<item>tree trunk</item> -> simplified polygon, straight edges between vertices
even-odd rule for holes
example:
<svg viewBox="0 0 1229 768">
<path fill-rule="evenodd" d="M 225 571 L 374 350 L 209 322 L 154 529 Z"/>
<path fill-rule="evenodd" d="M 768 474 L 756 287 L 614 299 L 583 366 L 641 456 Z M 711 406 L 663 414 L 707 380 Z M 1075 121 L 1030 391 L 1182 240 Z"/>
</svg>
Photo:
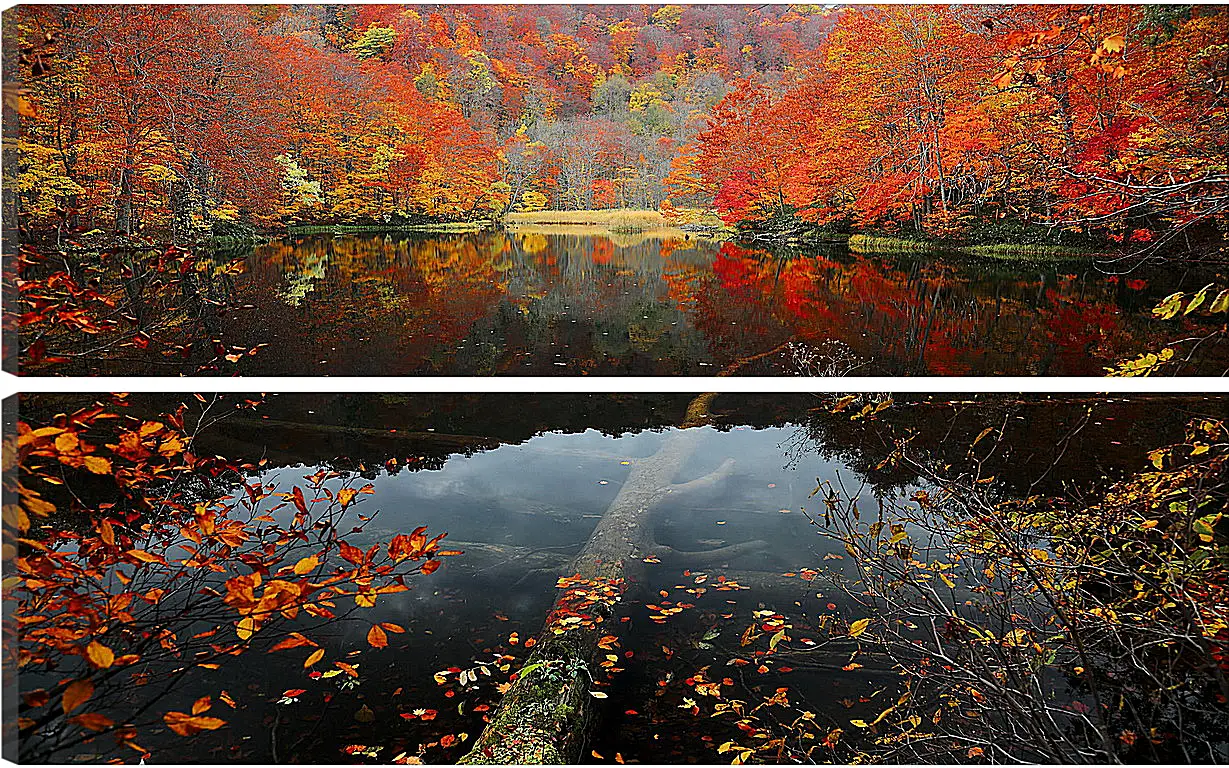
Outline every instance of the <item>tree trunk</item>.
<svg viewBox="0 0 1229 768">
<path fill-rule="evenodd" d="M 555 602 L 532 654 L 462 764 L 562 764 L 579 762 L 596 716 L 592 692 L 598 690 L 591 673 L 604 650 L 597 645 L 603 635 L 615 634 L 614 612 L 629 583 L 642 582 L 643 557 L 659 548 L 654 541 L 650 512 L 670 492 L 689 487 L 673 485 L 673 480 L 701 438 L 698 430 L 685 428 L 704 424 L 712 394 L 693 399 L 681 430 L 670 432 L 656 454 L 635 464 L 628 479 L 568 569 L 575 575 L 559 581 L 562 592 Z"/>
</svg>

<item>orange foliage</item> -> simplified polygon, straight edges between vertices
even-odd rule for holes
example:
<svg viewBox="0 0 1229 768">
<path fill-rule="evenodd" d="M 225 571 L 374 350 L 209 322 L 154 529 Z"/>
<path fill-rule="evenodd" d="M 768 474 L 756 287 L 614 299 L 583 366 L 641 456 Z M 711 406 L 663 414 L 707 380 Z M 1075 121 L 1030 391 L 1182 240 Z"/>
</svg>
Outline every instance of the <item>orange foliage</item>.
<svg viewBox="0 0 1229 768">
<path fill-rule="evenodd" d="M 226 721 L 204 714 L 212 707 L 209 695 L 197 700 L 190 713 L 147 707 L 135 711 L 130 722 L 117 723 L 103 713 L 128 697 L 134 685 L 165 692 L 191 674 L 213 669 L 250 650 L 276 651 L 313 646 L 304 666 L 315 664 L 329 652 L 301 632 L 336 619 L 349 600 L 358 608 L 372 607 L 380 596 L 407 590 L 406 578 L 438 569 L 439 557 L 460 553 L 440 550 L 442 535 L 428 539 L 424 529 L 361 549 L 342 538 L 362 534 L 364 516 L 352 521 L 359 496 L 373 492 L 371 484 L 355 489 L 341 473 L 320 469 L 287 493 L 249 479 L 260 467 L 197 454 L 192 441 L 198 426 L 220 417 L 217 403 L 206 402 L 193 414 L 185 406 L 154 421 L 127 416 L 118 395 L 113 402 L 61 415 L 43 426 L 20 422 L 5 447 L 6 492 L 18 500 L 4 509 L 5 590 L 13 609 L 5 615 L 5 660 L 29 680 L 47 680 L 49 687 L 25 691 L 17 710 L 23 759 L 102 735 L 144 754 L 137 740 L 143 728 L 161 723 L 183 737 L 224 726 Z M 371 645 L 387 645 L 386 631 L 404 631 L 395 624 L 385 623 L 371 629 Z M 69 728 L 50 742 L 39 735 Z M 255 407 L 254 401 L 243 401 L 236 408 Z"/>
</svg>

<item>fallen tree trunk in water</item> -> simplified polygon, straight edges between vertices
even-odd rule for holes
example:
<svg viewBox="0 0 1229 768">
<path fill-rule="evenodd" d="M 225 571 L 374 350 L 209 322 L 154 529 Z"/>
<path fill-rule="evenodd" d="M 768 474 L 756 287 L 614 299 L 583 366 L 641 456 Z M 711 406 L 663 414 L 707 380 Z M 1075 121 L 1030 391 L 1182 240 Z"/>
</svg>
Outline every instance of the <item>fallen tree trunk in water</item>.
<svg viewBox="0 0 1229 768">
<path fill-rule="evenodd" d="M 681 429 L 668 433 L 660 449 L 651 457 L 635 462 L 629 477 L 568 569 L 573 575 L 559 579 L 558 585 L 563 591 L 554 604 L 536 646 L 471 751 L 460 762 L 464 764 L 561 764 L 579 762 L 595 717 L 593 691 L 598 691 L 591 673 L 606 651 L 598 646 L 602 636 L 615 634 L 613 614 L 629 583 L 642 581 L 643 558 L 660 549 L 653 537 L 651 510 L 669 493 L 699 487 L 706 483 L 674 485 L 673 480 L 702 437 L 694 427 L 705 423 L 712 394 L 693 399 Z M 713 474 L 729 472 L 729 461 Z"/>
<path fill-rule="evenodd" d="M 717 584 L 716 577 L 720 576 L 750 590 L 756 598 L 766 603 L 790 603 L 807 598 L 823 585 L 803 578 L 766 570 L 730 569 L 727 563 L 742 555 L 762 551 L 764 542 L 752 541 L 709 550 L 683 551 L 660 547 L 656 550 L 662 562 L 653 566 L 659 572 L 674 574 L 663 578 L 652 571 L 645 571 L 646 582 L 656 574 L 660 583 L 667 584 L 693 577 L 703 569 L 710 578 L 703 586 L 711 587 Z M 469 581 L 488 581 L 492 584 L 514 588 L 535 578 L 556 580 L 574 573 L 570 568 L 574 558 L 557 550 L 566 548 L 538 548 L 456 540 L 450 545 L 465 552 L 465 559 L 450 564 L 450 572 L 461 574 Z M 682 575 L 683 570 L 692 571 L 691 577 Z"/>
</svg>

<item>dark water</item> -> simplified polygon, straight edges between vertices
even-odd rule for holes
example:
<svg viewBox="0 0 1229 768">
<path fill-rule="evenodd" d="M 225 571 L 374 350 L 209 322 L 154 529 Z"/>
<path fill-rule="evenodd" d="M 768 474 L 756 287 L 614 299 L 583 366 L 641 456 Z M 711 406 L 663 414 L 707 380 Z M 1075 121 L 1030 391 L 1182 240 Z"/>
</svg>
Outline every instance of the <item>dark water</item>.
<svg viewBox="0 0 1229 768">
<path fill-rule="evenodd" d="M 1150 308 L 1172 291 L 1199 289 L 1209 276 L 1140 268 L 1122 276 L 1086 261 L 1043 265 L 931 254 L 900 256 L 860 256 L 835 245 L 786 257 L 728 243 L 719 245 L 685 236 L 587 235 L 492 231 L 461 235 L 298 236 L 259 246 L 245 256 L 245 273 L 234 278 L 230 300 L 246 308 L 220 318 L 207 334 L 233 347 L 269 346 L 215 372 L 254 375 L 711 375 L 727 369 L 742 374 L 855 373 L 863 375 L 1100 375 L 1104 368 L 1201 329 L 1197 317 L 1165 324 L 1150 317 Z M 206 359 L 144 358 L 91 362 L 88 373 L 194 373 Z M 1205 345 L 1196 360 L 1170 372 L 1220 374 L 1229 368 L 1229 350 Z M 811 360 L 814 350 L 841 360 L 830 372 Z"/>
<path fill-rule="evenodd" d="M 284 395 L 271 397 L 258 416 L 222 421 L 202 437 L 201 451 L 250 456 L 258 449 L 270 462 L 258 479 L 288 488 L 321 467 L 364 476 L 376 489 L 359 511 L 380 513 L 362 535 L 373 541 L 425 524 L 465 551 L 429 577 L 417 577 L 410 592 L 385 596 L 357 622 L 314 635 L 336 657 L 358 666 L 360 684 L 340 690 L 337 680 L 309 680 L 299 651 L 240 657 L 204 678 L 192 679 L 161 705 L 185 709 L 199 696 L 226 690 L 238 708 L 221 712 L 229 727 L 188 740 L 153 736 L 141 740 L 159 762 L 273 761 L 271 733 L 276 729 L 279 761 L 349 762 L 348 745 L 380 747 L 374 759 L 384 761 L 450 734 L 477 736 L 507 674 L 481 678 L 477 688 L 451 696 L 432 676 L 448 668 L 468 669 L 504 654 L 523 660 L 528 651 L 509 640 L 537 635 L 556 593 L 555 583 L 631 472 L 631 462 L 653 460 L 686 405 L 687 396 L 523 396 L 477 395 Z M 679 706 L 692 692 L 682 681 L 707 664 L 737 678 L 737 697 L 754 698 L 788 685 L 792 701 L 815 713 L 825 728 L 879 711 L 862 699 L 892 678 L 872 663 L 852 673 L 821 664 L 765 674 L 725 669 L 754 610 L 773 609 L 791 618 L 795 642 L 822 637 L 816 617 L 849 607 L 825 581 L 844 567 L 837 548 L 819 536 L 802 511 L 817 511 L 816 479 L 842 479 L 860 493 L 859 508 L 872 517 L 881 498 L 905 498 L 920 482 L 909 474 L 876 468 L 890 447 L 875 429 L 820 408 L 817 399 L 802 396 L 720 395 L 714 403 L 715 424 L 705 428 L 675 482 L 701 477 L 733 458 L 733 469 L 708 489 L 666 497 L 653 514 L 656 539 L 683 554 L 646 568 L 618 613 L 629 618 L 610 630 L 620 638 L 623 671 L 613 676 L 592 749 L 605 757 L 647 762 L 721 762 L 715 746 L 740 734 L 728 721 L 695 718 Z M 1004 493 L 1060 493 L 1071 487 L 1089 491 L 1147 464 L 1147 450 L 1180 437 L 1183 423 L 1197 414 L 1225 415 L 1224 400 L 1190 397 L 1081 398 L 932 396 L 901 403 L 885 412 L 883 428 L 921 430 L 917 451 L 959 462 L 984 425 L 1002 427 L 1002 454 L 986 468 L 1000 475 Z M 370 621 L 393 621 L 407 629 L 381 651 L 369 649 L 364 637 Z M 695 606 L 659 625 L 647 618 L 661 591 Z M 755 551 L 698 565 L 706 550 L 756 540 L 766 543 Z M 687 593 L 721 575 L 756 583 L 749 591 Z M 427 749 L 426 762 L 451 762 L 464 753 L 464 744 Z M 64 407 L 64 402 L 31 397 L 22 402 L 27 413 Z M 782 575 L 804 568 L 821 573 L 813 583 Z M 294 704 L 276 704 L 285 689 L 307 689 Z M 430 722 L 399 716 L 415 709 L 437 710 Z M 134 395 L 135 407 L 156 410 L 166 404 Z M 354 719 L 364 706 L 375 716 L 369 723 Z M 401 457 L 395 472 L 383 466 L 389 457 Z"/>
</svg>

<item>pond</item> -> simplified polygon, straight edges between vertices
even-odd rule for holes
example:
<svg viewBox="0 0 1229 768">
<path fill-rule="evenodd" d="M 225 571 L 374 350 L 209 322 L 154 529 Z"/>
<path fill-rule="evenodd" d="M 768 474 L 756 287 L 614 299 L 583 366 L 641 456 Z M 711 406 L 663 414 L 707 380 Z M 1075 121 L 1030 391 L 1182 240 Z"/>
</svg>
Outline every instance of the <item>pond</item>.
<svg viewBox="0 0 1229 768">
<path fill-rule="evenodd" d="M 382 598 L 368 614 L 314 635 L 332 659 L 345 659 L 357 674 L 323 677 L 304 668 L 305 649 L 242 656 L 166 695 L 158 705 L 186 711 L 199 696 L 225 694 L 227 727 L 189 740 L 155 732 L 140 740 L 158 762 L 388 762 L 403 751 L 437 763 L 461 758 L 498 704 L 500 687 L 528 656 L 525 643 L 540 632 L 562 577 L 637 466 L 658 460 L 682 431 L 674 427 L 689 398 L 675 395 L 516 396 L 516 409 L 502 395 L 300 395 L 271 396 L 256 414 L 221 420 L 202 436 L 201 452 L 264 457 L 266 464 L 247 479 L 287 489 L 322 469 L 371 483 L 373 493 L 359 510 L 369 520 L 351 541 L 360 547 L 424 525 L 465 554 L 447 558 L 438 572 L 414 578 L 410 591 Z M 906 471 L 883 467 L 891 445 L 815 396 L 729 395 L 716 397 L 713 424 L 692 429 L 674 481 L 707 480 L 657 495 L 650 530 L 661 557 L 647 555 L 611 629 L 616 672 L 594 676 L 608 696 L 601 704 L 602 722 L 591 744 L 594 761 L 723 762 L 714 749 L 740 734 L 731 719 L 696 718 L 689 704 L 699 669 L 745 698 L 788 686 L 792 705 L 813 712 L 824 730 L 853 718 L 872 719 L 882 707 L 875 692 L 891 684 L 895 673 L 867 658 L 853 668 L 842 658 L 808 653 L 823 615 L 852 607 L 831 579 L 847 570 L 840 546 L 821 536 L 811 519 L 822 507 L 813 493 L 819 480 L 843 481 L 869 520 L 885 499 L 905 499 L 926 484 Z M 1149 449 L 1181 436 L 1185 419 L 1199 413 L 1224 413 L 1224 401 L 1201 397 L 1049 398 L 1043 396 L 949 397 L 938 395 L 897 403 L 884 416 L 896 428 L 923 430 L 922 450 L 958 461 L 986 424 L 1002 430 L 1001 454 L 986 460 L 1009 494 L 1088 492 L 1146 464 Z M 763 667 L 734 663 L 752 652 L 739 643 L 745 628 L 775 613 L 791 622 L 791 650 Z M 390 622 L 405 632 L 388 633 L 388 648 L 370 648 L 364 636 L 374 621 Z M 64 401 L 27 396 L 22 414 L 63 409 Z M 159 396 L 133 396 L 134 407 L 154 414 L 173 400 Z M 88 744 L 58 760 L 95 761 L 104 755 Z M 476 670 L 473 684 L 458 685 L 458 672 Z"/>
<path fill-rule="evenodd" d="M 1174 290 L 1197 290 L 1212 278 L 1181 269 L 1137 268 L 1127 273 L 1085 260 L 1038 263 L 937 254 L 861 255 L 833 243 L 784 256 L 730 243 L 715 243 L 675 229 L 625 236 L 589 231 L 490 230 L 471 234 L 426 235 L 409 233 L 293 236 L 239 252 L 244 268 L 228 288 L 230 304 L 244 307 L 215 318 L 183 359 L 133 348 L 117 359 L 72 362 L 62 373 L 141 374 L 195 373 L 219 340 L 230 348 L 260 349 L 212 372 L 252 375 L 563 375 L 843 374 L 880 375 L 1099 375 L 1119 361 L 1155 350 L 1208 321 L 1193 317 L 1167 323 L 1150 316 L 1151 307 Z M 1219 375 L 1229 368 L 1229 350 L 1205 343 L 1194 360 L 1171 372 Z"/>
</svg>

